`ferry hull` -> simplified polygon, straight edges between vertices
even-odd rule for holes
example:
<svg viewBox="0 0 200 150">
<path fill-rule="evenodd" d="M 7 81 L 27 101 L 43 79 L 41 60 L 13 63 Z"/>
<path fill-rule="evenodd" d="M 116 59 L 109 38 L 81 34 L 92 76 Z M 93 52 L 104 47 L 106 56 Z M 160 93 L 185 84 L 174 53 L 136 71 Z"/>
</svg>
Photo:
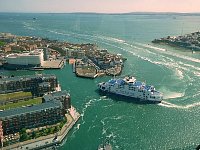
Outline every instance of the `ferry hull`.
<svg viewBox="0 0 200 150">
<path fill-rule="evenodd" d="M 122 101 L 135 103 L 144 104 L 156 104 L 161 103 L 162 100 L 158 101 L 159 100 L 154 101 L 150 100 L 146 100 L 133 97 L 131 97 L 123 95 L 118 94 L 105 91 L 104 91 L 100 89 L 98 91 L 100 95 L 105 96 L 105 95 L 109 97 L 114 100 L 118 101 Z"/>
</svg>

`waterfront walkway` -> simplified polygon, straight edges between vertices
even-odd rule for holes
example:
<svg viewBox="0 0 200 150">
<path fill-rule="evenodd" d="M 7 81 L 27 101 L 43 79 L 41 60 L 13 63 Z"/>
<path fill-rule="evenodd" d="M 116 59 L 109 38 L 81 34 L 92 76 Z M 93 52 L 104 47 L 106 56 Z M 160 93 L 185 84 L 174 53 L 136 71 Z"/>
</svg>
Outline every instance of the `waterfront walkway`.
<svg viewBox="0 0 200 150">
<path fill-rule="evenodd" d="M 26 141 L 11 145 L 3 148 L 5 150 L 21 150 L 30 149 L 34 149 L 34 150 L 48 147 L 53 146 L 57 144 L 63 143 L 62 142 L 66 136 L 69 131 L 74 125 L 78 120 L 80 116 L 80 114 L 72 107 L 73 108 L 69 109 L 69 114 L 66 114 L 65 117 L 67 118 L 67 122 L 58 133 L 40 137 L 39 138 Z M 57 135 L 57 139 L 55 138 Z"/>
</svg>

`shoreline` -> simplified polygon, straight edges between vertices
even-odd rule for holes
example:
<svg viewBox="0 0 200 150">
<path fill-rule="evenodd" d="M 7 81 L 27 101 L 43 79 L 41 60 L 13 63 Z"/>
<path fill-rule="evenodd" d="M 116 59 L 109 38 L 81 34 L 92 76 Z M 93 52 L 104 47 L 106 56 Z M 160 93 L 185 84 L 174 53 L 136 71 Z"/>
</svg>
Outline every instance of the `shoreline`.
<svg viewBox="0 0 200 150">
<path fill-rule="evenodd" d="M 84 66 L 82 65 L 78 65 L 77 66 L 76 61 L 72 64 L 72 69 L 74 74 L 75 73 L 77 77 L 86 78 L 94 79 L 98 77 L 105 76 L 117 76 L 121 74 L 122 73 L 123 65 L 117 65 L 113 67 L 105 69 L 100 69 L 97 65 L 93 63 L 91 64 L 94 64 L 93 69 L 89 68 L 92 66 L 88 65 Z"/>
<path fill-rule="evenodd" d="M 178 36 L 169 36 L 165 38 L 164 38 L 155 39 L 151 42 L 157 44 L 162 44 L 169 45 L 173 47 L 183 48 L 188 50 L 195 51 L 200 51 L 200 32 L 198 31 L 199 32 L 194 32 L 189 34 Z"/>
<path fill-rule="evenodd" d="M 3 148 L 4 150 L 8 150 L 13 149 L 13 150 L 24 149 L 30 149 L 35 150 L 52 147 L 53 146 L 58 146 L 63 142 L 66 137 L 68 133 L 73 127 L 79 119 L 80 118 L 80 114 L 76 111 L 74 107 L 72 106 L 69 110 L 69 114 L 65 114 L 66 119 L 67 117 L 67 121 L 64 125 L 60 131 L 55 134 L 52 134 L 45 136 L 40 137 L 36 139 L 29 140 L 4 147 Z"/>
</svg>

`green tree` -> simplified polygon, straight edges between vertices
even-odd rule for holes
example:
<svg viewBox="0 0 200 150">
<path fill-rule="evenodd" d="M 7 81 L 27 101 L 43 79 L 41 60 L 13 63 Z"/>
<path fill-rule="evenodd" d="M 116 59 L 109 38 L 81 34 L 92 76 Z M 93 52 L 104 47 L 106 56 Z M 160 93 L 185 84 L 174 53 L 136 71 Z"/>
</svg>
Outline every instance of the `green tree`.
<svg viewBox="0 0 200 150">
<path fill-rule="evenodd" d="M 3 143 L 3 146 L 8 146 L 9 145 L 9 141 L 7 141 Z"/>
<path fill-rule="evenodd" d="M 50 133 L 53 134 L 55 129 L 55 127 L 51 127 L 50 129 Z"/>
<path fill-rule="evenodd" d="M 59 131 L 60 129 L 60 127 L 59 126 L 55 126 L 54 133 Z"/>
<path fill-rule="evenodd" d="M 29 138 L 27 134 L 28 133 L 24 133 L 20 135 L 20 140 L 21 142 L 24 141 L 28 140 Z"/>
<path fill-rule="evenodd" d="M 26 132 L 26 128 L 22 128 L 20 132 L 20 141 L 25 141 L 29 139 L 29 137 Z"/>
<path fill-rule="evenodd" d="M 20 134 L 26 133 L 26 128 L 22 128 L 20 132 Z"/>
<path fill-rule="evenodd" d="M 5 44 L 5 42 L 0 41 L 0 46 L 4 46 Z"/>
<path fill-rule="evenodd" d="M 36 132 L 34 130 L 32 133 L 32 139 L 35 139 L 36 137 Z"/>
</svg>

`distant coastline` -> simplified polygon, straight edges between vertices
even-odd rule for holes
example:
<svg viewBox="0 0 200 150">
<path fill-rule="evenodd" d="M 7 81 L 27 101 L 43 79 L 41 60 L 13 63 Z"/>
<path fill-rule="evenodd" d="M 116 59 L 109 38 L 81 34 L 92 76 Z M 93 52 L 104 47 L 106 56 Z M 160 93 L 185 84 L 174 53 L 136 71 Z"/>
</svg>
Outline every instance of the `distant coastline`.
<svg viewBox="0 0 200 150">
<path fill-rule="evenodd" d="M 98 12 L 53 12 L 55 13 L 49 12 L 0 12 L 0 14 L 76 14 L 93 15 L 159 15 L 157 14 L 162 15 L 198 15 L 199 17 L 200 13 L 200 12 L 141 12 L 143 11 L 139 12 L 137 11 L 135 12 L 126 12 L 118 13 L 112 12 L 114 13 Z"/>
<path fill-rule="evenodd" d="M 151 42 L 153 43 L 158 44 L 166 44 L 172 46 L 174 46 L 187 49 L 194 51 L 200 51 L 200 32 L 198 32 L 200 31 L 184 35 L 178 36 L 169 36 L 165 38 L 155 39 Z"/>
</svg>

